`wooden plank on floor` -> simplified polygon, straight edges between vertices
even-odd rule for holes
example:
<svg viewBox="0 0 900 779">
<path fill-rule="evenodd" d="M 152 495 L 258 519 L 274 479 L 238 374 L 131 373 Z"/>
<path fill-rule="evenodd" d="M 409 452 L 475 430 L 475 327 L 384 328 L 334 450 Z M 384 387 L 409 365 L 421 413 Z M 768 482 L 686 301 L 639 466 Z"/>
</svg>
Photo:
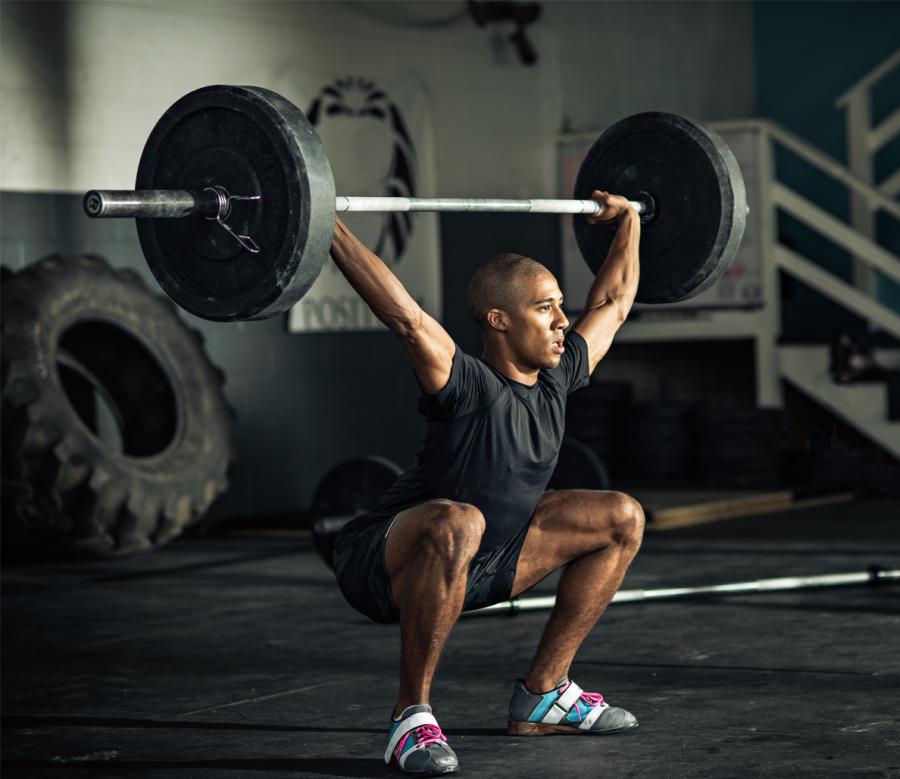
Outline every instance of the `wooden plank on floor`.
<svg viewBox="0 0 900 779">
<path fill-rule="evenodd" d="M 235 537 L 268 538 L 301 539 L 312 537 L 311 531 L 307 529 L 303 529 L 254 527 L 225 529 L 222 534 Z"/>
<path fill-rule="evenodd" d="M 775 491 L 762 493 L 740 495 L 730 498 L 670 507 L 655 510 L 650 505 L 652 528 L 659 530 L 672 529 L 746 516 L 783 510 L 789 506 L 793 500 L 793 493 L 789 491 Z"/>
<path fill-rule="evenodd" d="M 673 505 L 671 494 L 663 505 L 655 504 L 651 495 L 641 501 L 651 518 L 650 527 L 655 530 L 668 530 L 737 518 L 852 501 L 855 493 L 846 492 L 810 497 L 799 497 L 791 490 L 782 490 L 759 493 L 736 494 L 731 497 L 677 504 Z"/>
</svg>

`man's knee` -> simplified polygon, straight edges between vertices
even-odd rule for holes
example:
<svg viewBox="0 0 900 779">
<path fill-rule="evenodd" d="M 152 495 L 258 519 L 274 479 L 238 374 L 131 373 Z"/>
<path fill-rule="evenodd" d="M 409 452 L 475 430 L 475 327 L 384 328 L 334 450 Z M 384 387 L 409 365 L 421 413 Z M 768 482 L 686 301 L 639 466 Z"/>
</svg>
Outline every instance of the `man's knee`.
<svg viewBox="0 0 900 779">
<path fill-rule="evenodd" d="M 643 535 L 645 523 L 645 516 L 641 504 L 634 498 L 624 493 L 615 492 L 613 496 L 613 527 L 612 534 L 613 542 L 636 549 L 640 546 Z"/>
<path fill-rule="evenodd" d="M 446 500 L 436 500 L 429 503 L 430 510 L 425 521 L 422 537 L 424 551 L 437 554 L 449 561 L 458 562 L 468 562 L 476 553 L 485 530 L 485 519 L 480 510 L 473 505 Z"/>
</svg>

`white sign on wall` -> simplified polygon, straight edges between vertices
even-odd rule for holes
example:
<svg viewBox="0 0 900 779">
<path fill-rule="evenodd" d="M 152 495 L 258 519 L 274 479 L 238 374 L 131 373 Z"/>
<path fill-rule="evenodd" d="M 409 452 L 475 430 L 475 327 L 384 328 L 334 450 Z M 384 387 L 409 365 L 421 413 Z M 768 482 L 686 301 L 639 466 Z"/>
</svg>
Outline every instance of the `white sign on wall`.
<svg viewBox="0 0 900 779">
<path fill-rule="evenodd" d="M 322 88 L 305 112 L 322 139 L 333 170 L 337 195 L 429 196 L 436 192 L 433 134 L 427 96 L 417 81 L 406 79 L 380 84 L 365 78 L 342 78 Z M 341 216 L 350 229 L 387 264 L 422 307 L 438 320 L 441 316 L 440 252 L 437 213 L 392 213 L 370 214 L 351 213 Z M 288 330 L 293 333 L 374 330 L 383 327 L 330 259 L 314 284 L 289 313 Z"/>
<path fill-rule="evenodd" d="M 743 175 L 750 209 L 742 242 L 734 258 L 722 277 L 698 295 L 678 303 L 635 307 L 659 310 L 665 308 L 738 308 L 755 307 L 762 304 L 761 262 L 758 243 L 758 165 L 756 157 L 757 137 L 752 130 L 727 128 L 718 131 L 735 156 Z M 594 279 L 577 245 L 572 225 L 572 216 L 565 215 L 562 232 L 562 284 L 564 295 L 573 310 L 579 310 Z M 579 168 L 594 139 L 579 136 L 560 141 L 558 155 L 561 196 L 571 198 Z"/>
</svg>

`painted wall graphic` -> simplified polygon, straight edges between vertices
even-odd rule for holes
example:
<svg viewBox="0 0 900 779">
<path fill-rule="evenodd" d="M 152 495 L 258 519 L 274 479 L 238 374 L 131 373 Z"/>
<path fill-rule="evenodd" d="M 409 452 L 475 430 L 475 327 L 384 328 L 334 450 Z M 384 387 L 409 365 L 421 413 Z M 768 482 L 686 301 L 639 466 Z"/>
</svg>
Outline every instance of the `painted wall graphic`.
<svg viewBox="0 0 900 779">
<path fill-rule="evenodd" d="M 337 194 L 408 197 L 435 192 L 433 136 L 426 98 L 418 84 L 400 79 L 388 89 L 365 77 L 343 77 L 320 89 L 311 102 L 306 115 L 322 139 L 332 166 Z M 390 266 L 413 296 L 431 315 L 440 318 L 440 270 L 437 214 L 426 213 L 344 214 L 342 218 L 361 240 Z M 378 329 L 382 326 L 332 262 L 327 262 L 315 284 L 290 312 L 288 325 L 291 332 L 320 332 Z"/>
</svg>

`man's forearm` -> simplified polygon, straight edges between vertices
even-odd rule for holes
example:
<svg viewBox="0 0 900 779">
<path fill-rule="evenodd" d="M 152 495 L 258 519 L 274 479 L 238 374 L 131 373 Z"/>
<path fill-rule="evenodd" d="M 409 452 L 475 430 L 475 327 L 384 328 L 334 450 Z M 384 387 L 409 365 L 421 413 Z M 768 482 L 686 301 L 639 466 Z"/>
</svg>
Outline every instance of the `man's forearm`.
<svg viewBox="0 0 900 779">
<path fill-rule="evenodd" d="M 604 262 L 597 274 L 588 295 L 586 308 L 596 308 L 612 303 L 619 305 L 624 309 L 624 316 L 628 313 L 636 295 L 639 279 L 639 257 L 640 219 L 636 212 L 630 209 L 620 218 L 617 224 L 615 237 Z"/>
<path fill-rule="evenodd" d="M 351 285 L 369 306 L 377 318 L 395 332 L 412 328 L 422 315 L 422 310 L 400 281 L 381 259 L 365 246 L 341 221 L 337 219 L 331 250 L 331 255 L 336 264 Z"/>
</svg>

